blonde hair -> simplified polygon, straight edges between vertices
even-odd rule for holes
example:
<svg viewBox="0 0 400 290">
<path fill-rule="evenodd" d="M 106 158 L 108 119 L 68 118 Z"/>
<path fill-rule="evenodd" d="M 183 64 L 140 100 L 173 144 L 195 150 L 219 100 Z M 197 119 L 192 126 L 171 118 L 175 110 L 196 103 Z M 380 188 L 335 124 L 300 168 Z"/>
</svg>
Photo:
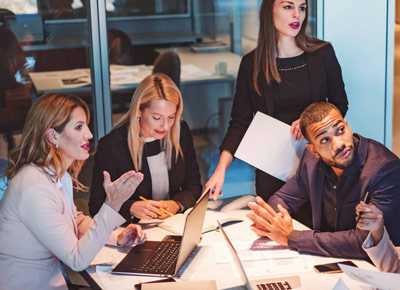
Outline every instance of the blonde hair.
<svg viewBox="0 0 400 290">
<path fill-rule="evenodd" d="M 142 156 L 144 143 L 143 139 L 139 136 L 140 130 L 140 122 L 138 122 L 139 112 L 150 106 L 150 101 L 155 100 L 165 100 L 174 103 L 177 107 L 175 120 L 172 126 L 168 131 L 166 135 L 161 141 L 161 149 L 166 152 L 167 166 L 170 170 L 172 163 L 173 153 L 172 153 L 175 148 L 175 163 L 180 155 L 183 156 L 179 141 L 180 135 L 180 119 L 182 112 L 183 106 L 181 94 L 174 82 L 167 76 L 159 73 L 155 73 L 145 78 L 140 84 L 133 94 L 129 110 L 114 127 L 117 128 L 129 123 L 128 134 L 128 145 L 134 165 L 136 171 L 140 171 L 142 166 Z"/>
<path fill-rule="evenodd" d="M 70 119 L 71 114 L 74 109 L 78 107 L 82 108 L 85 112 L 87 125 L 89 123 L 90 113 L 86 103 L 79 97 L 48 93 L 42 96 L 33 104 L 28 113 L 22 133 L 22 137 L 20 143 L 10 152 L 8 157 L 9 165 L 4 174 L 9 180 L 13 178 L 22 167 L 27 164 L 33 164 L 42 169 L 49 169 L 53 168 L 54 172 L 45 171 L 48 175 L 57 180 L 61 178 L 61 174 L 66 171 L 70 173 L 76 189 L 86 191 L 87 187 L 80 183 L 77 178 L 84 161 L 82 160 L 74 160 L 69 168 L 63 168 L 63 151 L 57 148 L 47 139 L 46 134 L 47 130 L 52 128 L 59 133 L 62 133 Z"/>
</svg>

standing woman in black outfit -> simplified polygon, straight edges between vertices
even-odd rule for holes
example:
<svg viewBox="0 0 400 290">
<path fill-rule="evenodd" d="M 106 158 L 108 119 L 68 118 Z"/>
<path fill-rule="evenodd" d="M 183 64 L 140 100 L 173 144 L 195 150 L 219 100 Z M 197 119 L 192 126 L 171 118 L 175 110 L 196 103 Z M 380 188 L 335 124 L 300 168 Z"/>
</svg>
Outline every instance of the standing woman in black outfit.
<svg viewBox="0 0 400 290">
<path fill-rule="evenodd" d="M 291 133 L 294 139 L 298 141 L 302 137 L 299 127 L 299 117 L 304 108 L 314 102 L 328 101 L 336 105 L 344 116 L 348 106 L 340 65 L 337 60 L 332 46 L 327 42 L 306 36 L 307 16 L 307 0 L 264 0 L 261 6 L 259 34 L 257 48 L 244 56 L 239 69 L 236 90 L 231 115 L 232 119 L 226 135 L 220 147 L 221 153 L 218 165 L 213 175 L 205 186 L 215 191 L 210 197 L 217 198 L 221 193 L 226 171 L 233 159 L 234 154 L 240 143 L 256 112 L 259 111 L 291 125 Z M 256 193 L 266 200 L 285 183 L 284 182 L 260 170 L 256 170 Z M 259 132 L 264 135 L 269 132 Z"/>
<path fill-rule="evenodd" d="M 99 141 L 94 160 L 93 177 L 89 203 L 89 210 L 92 217 L 98 212 L 105 200 L 106 194 L 102 185 L 107 171 L 110 175 L 112 180 L 124 173 L 132 170 L 143 173 L 143 179 L 137 188 L 132 190 L 132 195 L 122 206 L 119 212 L 128 222 L 136 222 L 140 219 L 150 219 L 155 218 L 164 219 L 170 217 L 161 208 L 166 210 L 173 214 L 193 206 L 200 195 L 202 189 L 199 170 L 190 130 L 186 122 L 180 119 L 183 107 L 181 93 L 173 81 L 167 76 L 163 74 L 154 74 L 145 78 L 136 90 L 132 98 L 130 108 L 113 130 Z M 142 201 L 140 197 L 147 199 Z"/>
</svg>

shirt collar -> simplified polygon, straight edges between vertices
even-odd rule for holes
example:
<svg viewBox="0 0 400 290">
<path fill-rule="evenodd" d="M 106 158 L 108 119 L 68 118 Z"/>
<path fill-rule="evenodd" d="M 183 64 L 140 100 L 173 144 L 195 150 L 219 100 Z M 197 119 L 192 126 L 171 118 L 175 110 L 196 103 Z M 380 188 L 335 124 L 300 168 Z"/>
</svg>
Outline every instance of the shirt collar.
<svg viewBox="0 0 400 290">
<path fill-rule="evenodd" d="M 56 172 L 52 166 L 49 168 L 44 168 L 44 171 L 50 176 L 50 180 L 54 183 L 55 187 L 60 191 L 65 198 L 69 204 L 73 213 L 75 213 L 75 210 L 73 198 L 73 190 L 72 179 L 69 173 L 67 171 L 61 178 L 57 179 L 51 176 Z"/>
</svg>

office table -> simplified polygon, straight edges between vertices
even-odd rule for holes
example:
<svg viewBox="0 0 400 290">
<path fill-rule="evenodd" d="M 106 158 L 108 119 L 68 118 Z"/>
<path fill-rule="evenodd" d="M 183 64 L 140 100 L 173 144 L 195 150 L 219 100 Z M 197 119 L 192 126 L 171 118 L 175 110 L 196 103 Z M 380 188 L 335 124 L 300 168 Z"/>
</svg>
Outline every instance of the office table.
<svg viewBox="0 0 400 290">
<path fill-rule="evenodd" d="M 189 48 L 180 48 L 176 50 L 180 58 L 182 67 L 181 74 L 181 82 L 182 86 L 194 84 L 208 84 L 216 82 L 223 82 L 234 83 L 236 79 L 241 57 L 235 54 L 227 52 L 225 53 L 202 53 L 200 54 L 191 52 Z M 38 94 L 50 92 L 79 93 L 90 92 L 90 69 L 75 69 L 77 70 L 44 72 L 31 72 L 30 76 Z M 122 84 L 113 80 L 113 70 L 111 65 L 111 88 L 113 91 L 135 89 L 143 79 L 152 72 L 152 66 L 137 65 L 139 66 L 125 66 L 127 69 L 127 74 L 132 74 L 132 70 L 137 70 L 130 82 Z M 88 82 L 83 84 L 63 84 L 62 79 L 67 78 L 80 77 L 86 77 Z M 220 62 L 227 62 L 227 75 L 216 75 L 215 66 Z M 158 52 L 162 53 L 166 49 L 159 49 Z M 119 72 L 119 76 L 123 75 L 122 68 Z"/>
<path fill-rule="evenodd" d="M 244 289 L 243 284 L 238 275 L 233 263 L 216 264 L 214 252 L 212 248 L 212 244 L 219 243 L 224 243 L 221 232 L 214 231 L 203 234 L 201 243 L 199 245 L 189 257 L 178 273 L 180 276 L 177 283 L 181 280 L 216 280 L 218 289 Z M 230 213 L 234 216 L 244 218 L 243 222 L 224 227 L 233 242 L 254 240 L 258 238 L 250 229 L 250 221 L 244 216 L 249 210 L 235 210 L 242 207 L 253 197 L 245 196 L 234 200 L 221 208 L 215 205 L 222 202 L 209 201 L 209 210 L 219 208 L 223 211 Z M 351 289 L 361 289 L 362 285 L 343 274 L 318 274 L 312 271 L 308 271 L 300 273 L 288 273 L 275 274 L 269 277 L 299 276 L 301 277 L 302 289 L 332 289 L 340 277 Z M 121 261 L 129 250 L 128 248 L 114 248 L 105 246 L 100 253 L 95 259 L 96 263 L 103 262 L 112 262 L 114 268 Z M 90 266 L 82 275 L 94 289 L 105 289 L 101 279 L 93 266 Z M 301 259 L 311 260 L 311 265 L 342 261 L 347 259 L 324 257 L 307 254 L 300 254 Z M 161 240 L 165 235 L 172 234 L 158 227 L 153 227 L 146 225 L 145 230 L 149 240 Z M 359 260 L 352 260 L 360 268 L 372 270 L 376 268 L 365 261 Z M 115 275 L 108 274 L 113 280 L 118 279 L 119 281 L 131 279 L 124 275 Z M 303 230 L 307 228 L 294 220 L 294 226 L 296 229 Z M 268 277 L 267 275 L 255 277 L 249 277 L 251 281 L 254 280 Z M 137 278 L 144 276 L 134 276 Z"/>
</svg>

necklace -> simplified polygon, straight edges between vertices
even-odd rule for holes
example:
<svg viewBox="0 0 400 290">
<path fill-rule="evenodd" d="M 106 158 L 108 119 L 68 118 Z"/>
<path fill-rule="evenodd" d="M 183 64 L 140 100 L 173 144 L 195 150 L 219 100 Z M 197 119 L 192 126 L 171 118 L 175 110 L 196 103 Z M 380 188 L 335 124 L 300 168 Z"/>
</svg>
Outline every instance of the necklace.
<svg viewBox="0 0 400 290">
<path fill-rule="evenodd" d="M 303 64 L 295 67 L 287 68 L 278 68 L 278 71 L 282 71 L 283 72 L 297 70 L 303 68 L 307 66 L 307 63 L 305 63 Z"/>
</svg>

